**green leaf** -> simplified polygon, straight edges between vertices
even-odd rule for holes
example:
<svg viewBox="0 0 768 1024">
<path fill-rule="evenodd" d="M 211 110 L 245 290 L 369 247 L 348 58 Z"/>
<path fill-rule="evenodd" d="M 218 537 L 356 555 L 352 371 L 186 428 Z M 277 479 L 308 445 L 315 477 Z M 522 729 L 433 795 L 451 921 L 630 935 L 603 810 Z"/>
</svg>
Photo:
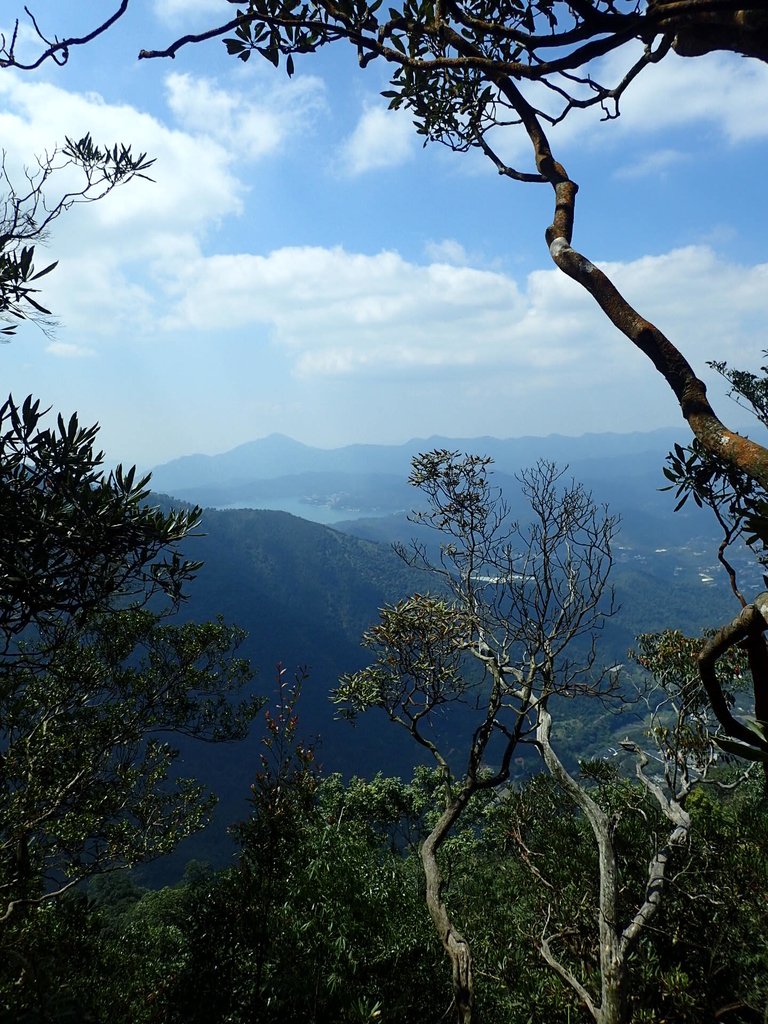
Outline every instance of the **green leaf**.
<svg viewBox="0 0 768 1024">
<path fill-rule="evenodd" d="M 768 763 L 768 752 L 748 745 L 739 741 L 723 737 L 714 737 L 716 743 L 725 751 L 750 761 Z"/>
<path fill-rule="evenodd" d="M 228 38 L 223 41 L 229 55 L 234 56 L 239 56 L 246 47 L 245 43 L 238 39 L 232 38 Z"/>
<path fill-rule="evenodd" d="M 46 275 L 55 269 L 58 264 L 58 260 L 49 265 L 41 271 L 34 275 L 30 280 L 37 280 L 42 277 Z"/>
</svg>

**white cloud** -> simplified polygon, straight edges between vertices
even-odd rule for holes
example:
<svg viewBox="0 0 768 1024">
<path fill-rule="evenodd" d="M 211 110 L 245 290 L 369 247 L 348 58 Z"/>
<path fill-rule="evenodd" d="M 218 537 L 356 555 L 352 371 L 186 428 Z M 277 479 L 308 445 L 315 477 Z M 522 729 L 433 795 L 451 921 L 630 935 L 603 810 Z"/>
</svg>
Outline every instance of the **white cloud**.
<svg viewBox="0 0 768 1024">
<path fill-rule="evenodd" d="M 51 84 L 5 75 L 0 78 L 0 92 L 5 108 L 0 117 L 0 131 L 4 137 L 11 173 L 18 175 L 21 167 L 35 155 L 51 151 L 54 144 L 63 144 L 65 136 L 80 138 L 90 131 L 96 143 L 111 145 L 118 141 L 130 142 L 134 153 L 146 152 L 157 161 L 149 172 L 155 184 L 139 181 L 115 191 L 107 200 L 80 211 L 79 228 L 98 227 L 106 244 L 114 244 L 113 230 L 121 232 L 122 250 L 127 251 L 127 230 L 136 246 L 135 257 L 141 257 L 145 237 L 162 225 L 173 226 L 174 232 L 200 231 L 212 218 L 234 213 L 240 210 L 242 186 L 230 168 L 236 157 L 212 138 L 202 147 L 199 138 L 167 126 L 157 118 L 128 105 L 107 103 L 99 94 L 72 94 Z M 65 172 L 52 180 L 52 189 L 79 180 L 77 172 Z M 66 233 L 79 248 L 84 240 L 73 231 Z"/>
<path fill-rule="evenodd" d="M 300 75 L 285 83 L 271 78 L 270 88 L 260 90 L 258 102 L 244 91 L 219 88 L 214 82 L 188 74 L 170 73 L 166 79 L 169 106 L 182 127 L 192 133 L 214 139 L 236 155 L 239 163 L 249 159 L 258 159 L 277 150 L 288 136 L 308 128 L 311 117 L 325 109 L 324 86 L 319 78 Z"/>
<path fill-rule="evenodd" d="M 431 261 L 440 262 L 460 266 L 468 264 L 470 261 L 467 252 L 459 242 L 454 239 L 443 239 L 442 241 L 426 243 L 424 250 L 426 255 Z"/>
<path fill-rule="evenodd" d="M 569 386 L 572 373 L 596 374 L 632 373 L 641 358 L 610 324 L 583 290 L 555 269 L 532 272 L 522 286 L 508 275 L 443 263 L 415 264 L 390 251 L 367 257 L 338 248 L 304 247 L 279 249 L 266 256 L 217 256 L 188 263 L 184 275 L 167 282 L 172 310 L 163 327 L 175 331 L 267 328 L 273 341 L 290 355 L 295 373 L 301 376 L 345 376 L 449 370 L 543 372 Z M 709 358 L 745 359 L 744 338 L 758 339 L 768 285 L 768 264 L 747 268 L 722 261 L 707 247 L 691 247 L 606 268 L 632 304 L 669 334 L 700 369 Z"/>
<path fill-rule="evenodd" d="M 264 257 L 251 255 L 216 256 L 188 265 L 183 279 L 171 283 L 180 293 L 166 327 L 176 329 L 211 329 L 215 323 L 234 329 L 262 323 L 271 327 L 276 341 L 294 353 L 298 372 L 346 373 L 379 368 L 398 369 L 442 365 L 463 365 L 481 360 L 484 352 L 498 340 L 498 331 L 504 329 L 511 309 L 523 312 L 514 282 L 500 274 L 439 264 L 419 266 L 390 251 L 371 256 L 347 252 L 340 248 L 298 247 L 279 249 Z"/>
<path fill-rule="evenodd" d="M 196 17 L 202 15 L 216 14 L 221 15 L 222 7 L 220 0 L 154 0 L 154 10 L 157 17 L 164 21 L 169 22 L 175 21 L 181 18 Z M 218 24 L 227 20 L 226 16 L 214 22 Z"/>
<path fill-rule="evenodd" d="M 157 314 L 157 297 L 146 287 L 131 278 L 125 267 L 121 265 L 121 254 L 96 247 L 93 251 L 70 257 L 62 261 L 48 280 L 44 298 L 68 332 L 85 333 L 92 337 L 119 337 L 122 331 L 125 337 L 132 338 L 138 333 L 151 331 Z"/>
<path fill-rule="evenodd" d="M 72 343 L 67 343 L 59 341 L 53 341 L 47 345 L 45 351 L 55 356 L 68 359 L 89 357 L 94 355 L 94 351 L 90 348 Z"/>
<path fill-rule="evenodd" d="M 162 274 L 166 265 L 198 258 L 201 239 L 225 217 L 241 214 L 246 188 L 238 174 L 245 159 L 255 159 L 275 149 L 292 133 L 303 131 L 308 114 L 322 104 L 322 83 L 310 77 L 279 85 L 254 99 L 254 85 L 224 91 L 208 80 L 173 73 L 166 79 L 171 110 L 181 127 L 177 127 L 127 104 L 106 102 L 98 93 L 72 94 L 52 84 L 8 74 L 0 76 L 0 132 L 4 140 L 7 167 L 13 182 L 24 183 L 23 168 L 37 154 L 49 153 L 67 137 L 80 138 L 89 131 L 98 145 L 129 141 L 135 154 L 146 152 L 156 161 L 148 173 L 154 181 L 135 180 L 97 203 L 74 206 L 51 231 L 49 251 L 38 254 L 38 264 L 59 259 L 58 271 L 45 280 L 45 300 L 66 326 L 112 335 L 122 326 L 146 331 L 155 315 L 157 298 L 146 272 Z M 52 199 L 81 182 L 79 172 L 66 168 L 52 177 L 48 194 Z"/>
<path fill-rule="evenodd" d="M 10 173 L 20 181 L 25 163 L 63 143 L 65 136 L 79 138 L 90 132 L 96 143 L 111 145 L 117 141 L 129 142 L 134 153 L 147 152 L 156 162 L 148 172 L 154 183 L 137 181 L 115 191 L 106 200 L 67 215 L 68 231 L 54 240 L 71 256 L 92 244 L 112 248 L 118 243 L 122 254 L 138 261 L 158 250 L 158 240 L 176 236 L 175 246 L 186 245 L 185 236 L 200 237 L 211 225 L 242 210 L 245 188 L 239 173 L 245 162 L 270 154 L 290 136 L 306 132 L 308 119 L 324 106 L 323 86 L 319 79 L 307 76 L 257 92 L 258 80 L 224 90 L 209 80 L 172 72 L 166 79 L 169 106 L 178 127 L 124 103 L 108 103 L 98 93 L 71 93 L 54 85 L 5 73 L 0 78 L 0 127 Z M 78 180 L 76 173 L 66 171 L 52 180 L 64 186 Z"/>
<path fill-rule="evenodd" d="M 711 123 L 731 143 L 752 139 L 768 139 L 768 66 L 761 62 L 723 53 L 713 53 L 695 59 L 681 58 L 672 53 L 658 64 L 646 68 L 629 88 L 621 102 L 622 117 L 618 121 L 619 130 L 652 133 L 663 129 L 699 122 Z M 617 62 L 621 51 L 609 61 L 614 78 L 618 72 Z"/>
<path fill-rule="evenodd" d="M 615 171 L 615 178 L 630 180 L 652 175 L 658 179 L 664 177 L 668 169 L 687 159 L 685 154 L 673 149 L 661 149 L 642 155 Z"/>
<path fill-rule="evenodd" d="M 407 113 L 389 110 L 381 106 L 367 106 L 351 134 L 342 145 L 339 156 L 340 165 L 343 174 L 354 176 L 370 171 L 399 166 L 411 158 L 416 142 L 415 130 Z"/>
</svg>

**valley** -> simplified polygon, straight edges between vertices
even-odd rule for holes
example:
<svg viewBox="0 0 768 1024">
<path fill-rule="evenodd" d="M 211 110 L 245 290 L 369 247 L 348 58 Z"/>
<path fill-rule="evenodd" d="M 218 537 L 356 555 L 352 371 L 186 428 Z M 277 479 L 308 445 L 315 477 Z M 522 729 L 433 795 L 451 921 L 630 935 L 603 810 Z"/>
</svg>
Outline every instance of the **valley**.
<svg viewBox="0 0 768 1024">
<path fill-rule="evenodd" d="M 361 717 L 354 727 L 338 719 L 327 696 L 342 674 L 365 666 L 367 654 L 360 646 L 361 632 L 377 619 L 378 609 L 429 585 L 423 574 L 405 565 L 392 549 L 393 542 L 407 544 L 413 536 L 429 546 L 440 540 L 409 521 L 406 511 L 420 495 L 406 483 L 411 452 L 429 443 L 420 441 L 396 448 L 315 450 L 272 438 L 247 447 L 247 463 L 230 453 L 207 460 L 186 459 L 156 470 L 152 484 L 173 485 L 186 502 L 216 498 L 226 506 L 251 500 L 261 508 L 206 507 L 199 536 L 187 540 L 184 554 L 205 562 L 182 610 L 183 618 L 203 620 L 221 616 L 249 633 L 242 650 L 255 667 L 254 691 L 270 695 L 276 664 L 308 671 L 299 708 L 302 734 L 316 745 L 323 772 L 370 777 L 377 772 L 408 777 L 421 755 L 408 738 L 376 711 Z M 537 458 L 556 454 L 622 522 L 614 548 L 613 580 L 618 610 L 600 636 L 600 663 L 635 671 L 625 657 L 639 633 L 674 628 L 693 634 L 731 619 L 737 607 L 717 558 L 718 524 L 691 503 L 676 514 L 660 470 L 671 436 L 659 431 L 648 435 L 608 435 L 600 456 L 600 437 L 525 439 L 524 443 L 483 438 L 466 440 L 430 439 L 437 446 L 474 451 L 496 451 L 493 480 L 501 489 L 514 517 L 524 516 L 514 474 Z M 258 756 L 257 735 L 244 743 L 201 750 L 197 744 L 185 744 L 183 769 L 204 780 L 221 797 L 213 828 L 181 845 L 168 872 L 193 856 L 220 861 L 225 827 L 245 814 L 245 800 Z M 563 708 L 558 725 L 560 745 L 567 753 L 602 756 L 630 723 L 610 712 L 589 712 L 589 728 L 578 705 Z M 730 555 L 748 594 L 762 589 L 761 568 L 746 549 Z M 515 767 L 517 776 L 537 769 L 534 753 Z M 276 508 L 287 497 L 306 514 L 304 518 Z M 460 728 L 454 720 L 444 721 L 445 730 Z"/>
</svg>

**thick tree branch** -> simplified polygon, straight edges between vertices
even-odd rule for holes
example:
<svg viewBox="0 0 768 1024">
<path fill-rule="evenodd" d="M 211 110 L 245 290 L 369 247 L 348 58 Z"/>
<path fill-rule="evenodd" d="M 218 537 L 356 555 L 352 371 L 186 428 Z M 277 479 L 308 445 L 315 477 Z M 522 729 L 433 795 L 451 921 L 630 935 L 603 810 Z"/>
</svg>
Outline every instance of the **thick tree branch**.
<svg viewBox="0 0 768 1024">
<path fill-rule="evenodd" d="M 756 2 L 749 4 L 741 0 L 650 0 L 647 12 L 657 31 L 669 34 L 673 39 L 673 47 L 680 56 L 694 57 L 717 50 L 725 50 L 764 60 L 768 59 L 768 13 L 764 3 Z"/>
<path fill-rule="evenodd" d="M 621 1001 L 619 977 L 621 973 L 622 958 L 617 918 L 618 896 L 618 869 L 612 837 L 612 824 L 609 817 L 582 786 L 571 776 L 555 753 L 551 743 L 552 718 L 545 704 L 541 704 L 538 711 L 539 719 L 537 738 L 547 769 L 561 788 L 582 811 L 590 824 L 598 850 L 599 874 L 599 942 L 602 989 L 600 1007 L 596 1006 L 591 1000 L 585 1004 L 597 1022 L 601 1022 L 608 1007 Z M 574 985 L 564 967 L 558 972 L 574 989 L 583 1000 L 584 989 L 579 985 Z M 547 960 L 544 946 L 541 952 Z"/>
<path fill-rule="evenodd" d="M 657 327 L 639 314 L 621 294 L 605 273 L 572 247 L 567 233 L 560 233 L 559 227 L 567 218 L 562 209 L 561 188 L 554 222 L 548 232 L 551 256 L 557 266 L 589 292 L 612 323 L 639 349 L 647 356 L 667 382 L 678 400 L 682 413 L 695 435 L 707 450 L 734 467 L 747 473 L 764 487 L 768 489 L 768 449 L 728 429 L 716 415 L 707 398 L 705 385 L 697 376 L 682 354 Z"/>
<path fill-rule="evenodd" d="M 751 653 L 750 661 L 756 692 L 763 690 L 768 686 L 768 679 L 765 674 L 766 658 L 763 634 L 768 628 L 768 592 L 761 594 L 741 611 L 732 622 L 724 626 L 707 642 L 698 656 L 698 666 L 700 677 L 716 717 L 728 735 L 746 744 L 752 749 L 768 752 L 768 742 L 733 716 L 725 698 L 722 687 L 717 677 L 716 667 L 718 659 L 733 646 L 744 644 Z M 762 654 L 755 649 L 758 644 L 762 645 Z"/>
<path fill-rule="evenodd" d="M 539 941 L 539 950 L 544 960 L 561 978 L 564 982 L 572 988 L 595 1021 L 599 1021 L 599 1010 L 589 993 L 574 974 L 559 960 L 555 956 L 552 952 L 550 942 L 553 937 L 547 938 L 546 933 L 548 918 Z"/>
<path fill-rule="evenodd" d="M 559 268 L 589 292 L 612 323 L 648 357 L 667 382 L 678 400 L 683 414 L 697 438 L 708 451 L 746 473 L 768 490 L 768 449 L 728 429 L 717 417 L 706 396 L 706 388 L 682 354 L 657 327 L 640 315 L 627 301 L 604 272 L 571 246 L 578 185 L 569 179 L 562 165 L 555 160 L 538 116 L 513 83 L 505 81 L 499 85 L 516 109 L 529 135 L 539 169 L 553 185 L 556 201 L 553 221 L 545 233 L 552 259 Z"/>
<path fill-rule="evenodd" d="M 474 991 L 472 957 L 468 942 L 456 927 L 449 914 L 448 909 L 442 897 L 442 877 L 437 858 L 437 853 L 474 794 L 478 786 L 470 780 L 443 813 L 422 846 L 420 852 L 426 884 L 426 903 L 435 928 L 451 963 L 453 991 L 458 1024 L 472 1024 L 474 1013 Z"/>
<path fill-rule="evenodd" d="M 690 817 L 683 804 L 690 790 L 690 786 L 686 780 L 680 791 L 671 796 L 656 782 L 644 773 L 650 759 L 637 745 L 621 744 L 627 749 L 631 749 L 637 757 L 635 769 L 639 781 L 655 799 L 663 814 L 672 823 L 673 828 L 665 844 L 656 851 L 649 864 L 645 899 L 621 935 L 622 952 L 626 955 L 634 945 L 661 905 L 668 866 L 673 853 L 687 842 L 691 827 Z"/>
</svg>

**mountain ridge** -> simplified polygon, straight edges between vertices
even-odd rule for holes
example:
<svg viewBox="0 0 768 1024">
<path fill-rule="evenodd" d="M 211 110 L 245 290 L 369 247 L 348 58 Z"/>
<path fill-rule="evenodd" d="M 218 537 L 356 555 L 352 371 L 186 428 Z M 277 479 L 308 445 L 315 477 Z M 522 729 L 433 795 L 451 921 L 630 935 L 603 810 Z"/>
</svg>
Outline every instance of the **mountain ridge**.
<svg viewBox="0 0 768 1024">
<path fill-rule="evenodd" d="M 649 432 L 613 433 L 588 433 L 573 437 L 559 434 L 501 439 L 489 436 L 469 438 L 450 438 L 439 435 L 412 439 L 400 445 L 355 444 L 331 448 L 312 447 L 279 433 L 245 443 L 218 455 L 186 455 L 155 467 L 152 473 L 152 487 L 186 500 L 215 507 L 243 507 L 254 501 L 263 503 L 257 507 L 283 508 L 278 499 L 324 491 L 329 495 L 349 488 L 348 482 L 339 478 L 345 474 L 356 478 L 359 492 L 362 478 L 367 478 L 372 491 L 380 490 L 374 478 L 388 476 L 406 483 L 413 456 L 438 447 L 491 456 L 497 471 L 512 475 L 541 458 L 571 467 L 574 476 L 580 477 L 580 466 L 590 473 L 614 475 L 620 459 L 624 461 L 620 472 L 634 475 L 660 467 L 667 452 L 680 437 L 679 429 L 663 428 Z M 381 511 L 380 503 L 371 496 L 368 502 Z M 318 476 L 328 475 L 324 485 L 318 486 Z"/>
</svg>

